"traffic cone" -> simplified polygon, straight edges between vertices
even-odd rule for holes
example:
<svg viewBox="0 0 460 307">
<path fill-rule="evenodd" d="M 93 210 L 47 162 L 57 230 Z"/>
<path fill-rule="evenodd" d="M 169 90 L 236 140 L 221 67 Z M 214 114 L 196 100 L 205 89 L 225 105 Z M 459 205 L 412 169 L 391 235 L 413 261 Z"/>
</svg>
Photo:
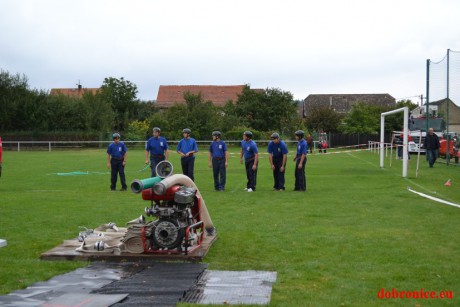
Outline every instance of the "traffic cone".
<svg viewBox="0 0 460 307">
<path fill-rule="evenodd" d="M 451 186 L 451 179 L 450 179 L 443 185 L 449 187 Z"/>
</svg>

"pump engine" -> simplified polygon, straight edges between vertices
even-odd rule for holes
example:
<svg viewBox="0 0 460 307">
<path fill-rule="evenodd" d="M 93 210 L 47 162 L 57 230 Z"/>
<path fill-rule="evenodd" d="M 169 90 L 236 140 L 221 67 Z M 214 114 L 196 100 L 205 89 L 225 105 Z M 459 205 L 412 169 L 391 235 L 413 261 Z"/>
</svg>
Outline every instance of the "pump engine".
<svg viewBox="0 0 460 307">
<path fill-rule="evenodd" d="M 200 198 L 197 197 L 197 188 L 178 185 L 174 185 L 167 190 L 165 195 L 158 195 L 154 193 L 153 189 L 142 190 L 142 199 L 152 201 L 151 206 L 145 208 L 146 215 L 156 218 L 156 219 L 145 224 L 145 241 L 144 248 L 148 251 L 177 249 L 179 251 L 186 249 L 201 242 L 201 237 L 203 230 L 203 222 L 200 221 Z"/>
</svg>

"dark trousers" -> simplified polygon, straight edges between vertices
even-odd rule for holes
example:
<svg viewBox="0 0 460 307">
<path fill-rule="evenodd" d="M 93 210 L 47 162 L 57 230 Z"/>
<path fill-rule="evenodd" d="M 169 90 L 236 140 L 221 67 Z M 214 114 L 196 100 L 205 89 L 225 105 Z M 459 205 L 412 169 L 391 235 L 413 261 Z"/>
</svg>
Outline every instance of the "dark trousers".
<svg viewBox="0 0 460 307">
<path fill-rule="evenodd" d="M 158 163 L 165 160 L 165 156 L 161 155 L 157 155 L 159 156 L 150 156 L 150 163 L 151 173 L 151 177 L 155 177 L 157 176 L 156 171 L 156 167 Z"/>
<path fill-rule="evenodd" d="M 433 167 L 434 163 L 435 163 L 438 156 L 438 150 L 436 149 L 426 149 L 426 159 L 428 160 L 430 168 L 431 167 Z"/>
<path fill-rule="evenodd" d="M 281 172 L 280 168 L 282 167 L 283 163 L 283 159 L 282 157 L 280 158 L 273 158 L 273 164 L 275 168 L 275 170 L 273 170 L 274 184 L 273 188 L 279 190 L 284 190 L 285 188 L 285 171 Z"/>
<path fill-rule="evenodd" d="M 121 184 L 123 189 L 127 189 L 126 181 L 125 176 L 124 170 L 123 159 L 120 159 L 120 160 L 112 158 L 111 161 L 111 187 L 110 185 L 111 190 L 115 190 L 116 188 L 117 178 L 119 173 Z"/>
<path fill-rule="evenodd" d="M 296 158 L 295 169 L 295 190 L 304 191 L 306 191 L 306 182 L 305 169 L 307 158 L 306 156 L 303 162 L 301 169 L 298 168 L 300 161 L 301 157 L 297 157 L 299 158 Z"/>
<path fill-rule="evenodd" d="M 226 177 L 225 158 L 213 158 L 212 161 L 214 184 L 215 190 L 223 190 L 225 189 L 226 179 Z"/>
<path fill-rule="evenodd" d="M 397 150 L 397 154 L 398 158 L 401 158 L 402 160 L 403 154 L 403 146 L 399 145 L 398 144 Z"/>
<path fill-rule="evenodd" d="M 189 157 L 182 157 L 181 160 L 182 171 L 184 175 L 188 176 L 193 182 L 194 180 L 194 165 L 195 157 L 193 156 Z"/>
<path fill-rule="evenodd" d="M 254 192 L 256 188 L 257 170 L 256 168 L 255 172 L 252 168 L 254 164 L 254 159 L 248 159 L 250 160 L 245 160 L 245 164 L 247 179 L 247 186 L 248 190 L 250 187 Z"/>
</svg>

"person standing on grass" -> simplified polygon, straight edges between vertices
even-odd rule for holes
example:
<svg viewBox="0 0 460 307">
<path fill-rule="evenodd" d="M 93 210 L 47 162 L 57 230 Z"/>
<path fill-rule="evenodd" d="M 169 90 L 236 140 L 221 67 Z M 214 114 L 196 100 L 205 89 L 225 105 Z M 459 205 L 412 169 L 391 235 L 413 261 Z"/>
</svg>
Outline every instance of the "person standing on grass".
<svg viewBox="0 0 460 307">
<path fill-rule="evenodd" d="M 432 168 L 438 157 L 438 152 L 440 147 L 440 143 L 439 138 L 434 132 L 433 128 L 429 128 L 428 134 L 426 136 L 424 142 L 424 147 L 426 151 L 426 159 L 427 159 L 429 163 L 429 167 Z"/>
<path fill-rule="evenodd" d="M 310 155 L 311 154 L 313 153 L 314 141 L 312 136 L 310 135 L 312 134 L 308 134 L 307 138 L 306 139 L 308 147 L 310 151 Z"/>
<path fill-rule="evenodd" d="M 300 130 L 295 132 L 295 136 L 298 142 L 297 147 L 297 151 L 293 161 L 294 161 L 296 166 L 295 169 L 295 186 L 294 191 L 298 191 L 305 192 L 306 190 L 306 183 L 305 168 L 307 157 L 308 145 L 304 138 L 304 131 Z"/>
<path fill-rule="evenodd" d="M 159 162 L 167 160 L 169 155 L 168 148 L 168 144 L 165 138 L 160 136 L 161 132 L 161 128 L 155 127 L 153 129 L 153 137 L 149 138 L 146 144 L 145 157 L 145 164 L 148 164 L 150 162 L 151 173 L 151 177 L 157 176 L 156 171 L 156 167 Z"/>
<path fill-rule="evenodd" d="M 453 138 L 453 150 L 455 162 L 457 165 L 459 162 L 459 160 L 458 153 L 460 149 L 460 142 L 456 134 Z M 0 169 L 1 167 L 1 152 L 0 154 Z M 1 146 L 1 138 L 0 140 L 0 148 Z M 1 168 L 0 170 L 0 176 L 1 174 Z M 1 151 L 1 147 L 0 149 Z"/>
<path fill-rule="evenodd" d="M 274 183 L 273 187 L 275 191 L 285 191 L 285 169 L 287 157 L 288 150 L 286 144 L 282 141 L 281 141 L 278 133 L 273 133 L 271 136 L 272 141 L 268 145 L 268 150 L 267 148 L 268 156 L 271 168 L 273 171 Z"/>
<path fill-rule="evenodd" d="M 247 187 L 244 189 L 248 192 L 252 192 L 256 190 L 257 169 L 258 165 L 258 148 L 256 143 L 252 139 L 253 135 L 251 131 L 245 131 L 243 135 L 243 139 L 241 143 L 240 162 L 242 165 L 244 156 L 245 165 L 247 180 Z"/>
<path fill-rule="evenodd" d="M 208 166 L 213 168 L 213 172 L 214 184 L 215 191 L 224 191 L 226 182 L 226 169 L 228 165 L 228 155 L 227 146 L 225 142 L 221 140 L 221 133 L 218 131 L 213 131 L 212 136 L 213 140 L 209 147 Z"/>
<path fill-rule="evenodd" d="M 113 139 L 113 143 L 109 144 L 107 151 L 107 168 L 111 169 L 111 183 L 110 188 L 112 192 L 116 190 L 117 177 L 120 176 L 121 186 L 122 186 L 120 191 L 126 191 L 127 187 L 124 170 L 125 168 L 127 157 L 127 148 L 125 144 L 120 141 L 120 133 L 114 133 L 112 137 Z"/>
<path fill-rule="evenodd" d="M 191 138 L 191 130 L 186 127 L 183 131 L 183 139 L 180 140 L 177 147 L 177 151 L 181 156 L 181 163 L 183 174 L 189 177 L 194 182 L 194 166 L 195 158 L 194 154 L 198 152 L 197 144 L 194 138 Z"/>
</svg>

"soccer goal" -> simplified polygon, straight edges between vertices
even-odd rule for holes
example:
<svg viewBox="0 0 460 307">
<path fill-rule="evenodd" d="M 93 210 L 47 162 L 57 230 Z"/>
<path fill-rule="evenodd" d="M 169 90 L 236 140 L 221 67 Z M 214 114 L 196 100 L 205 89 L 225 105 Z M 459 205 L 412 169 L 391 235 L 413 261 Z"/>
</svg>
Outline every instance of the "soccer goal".
<svg viewBox="0 0 460 307">
<path fill-rule="evenodd" d="M 381 121 L 380 144 L 380 167 L 383 168 L 384 166 L 384 146 L 385 116 L 386 116 L 401 112 L 404 112 L 403 135 L 403 160 L 402 173 L 402 177 L 407 177 L 408 159 L 408 131 L 409 133 L 408 124 L 408 118 L 409 112 L 408 107 L 404 107 L 398 109 L 382 113 L 381 114 Z"/>
</svg>

